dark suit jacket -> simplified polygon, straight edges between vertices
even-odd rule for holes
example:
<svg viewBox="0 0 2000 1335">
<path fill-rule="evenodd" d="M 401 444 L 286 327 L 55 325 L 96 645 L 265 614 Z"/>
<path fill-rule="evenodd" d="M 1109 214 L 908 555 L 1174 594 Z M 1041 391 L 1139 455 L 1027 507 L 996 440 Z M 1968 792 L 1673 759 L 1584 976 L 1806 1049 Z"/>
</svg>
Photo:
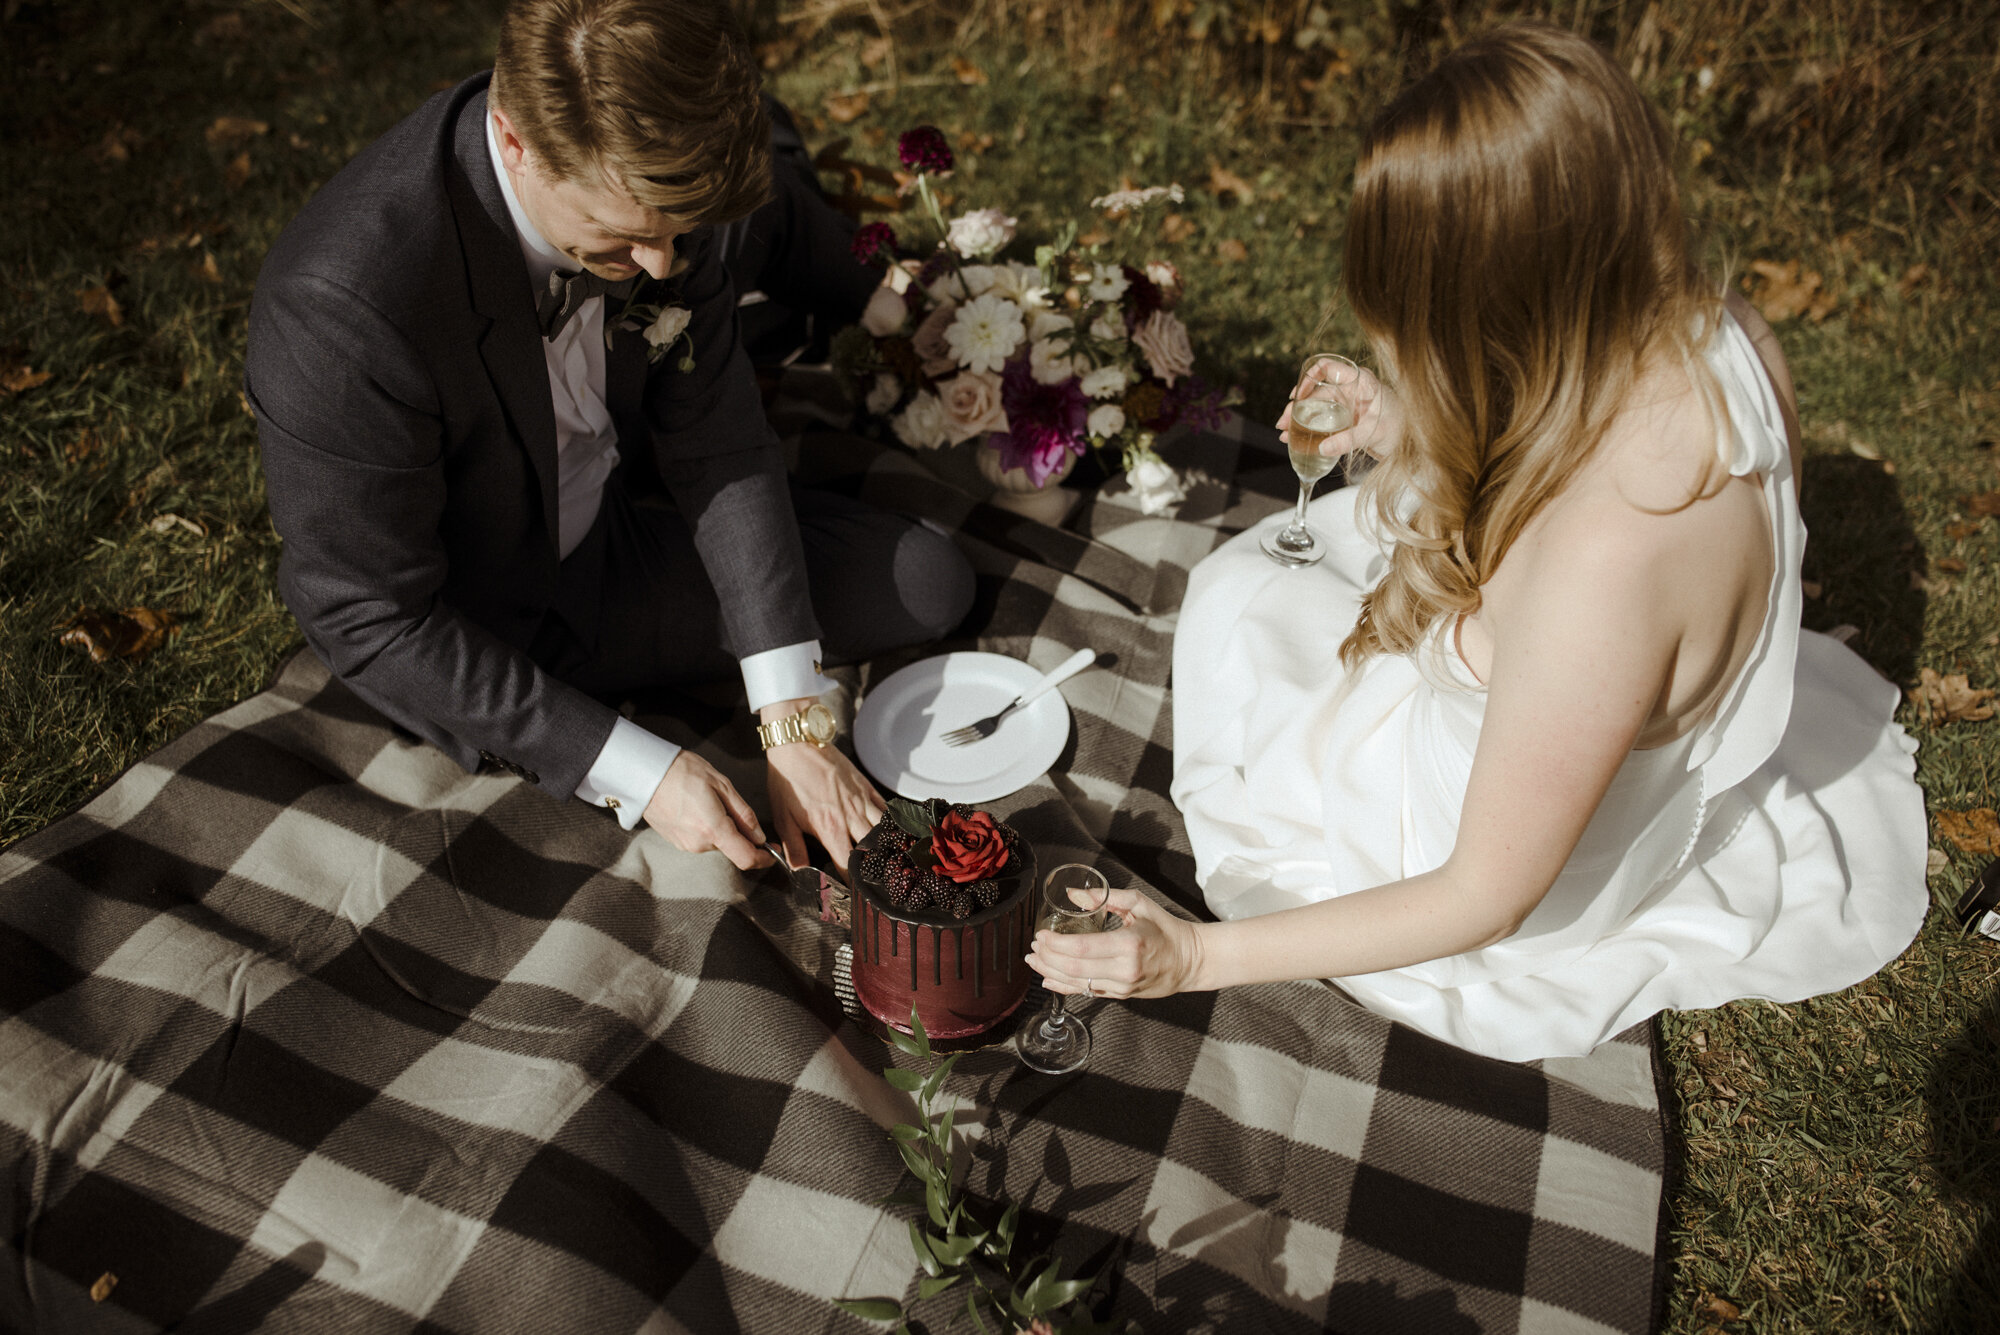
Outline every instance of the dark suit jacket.
<svg viewBox="0 0 2000 1335">
<path fill-rule="evenodd" d="M 560 615 L 587 645 L 596 629 L 595 579 L 575 577 L 599 548 L 586 540 L 562 584 L 584 596 L 558 599 L 557 458 L 552 400 L 527 269 L 489 157 L 484 128 L 487 74 L 432 99 L 360 154 L 313 197 L 272 248 L 258 279 L 251 315 L 245 386 L 258 421 L 270 510 L 284 544 L 279 587 L 313 649 L 358 695 L 471 768 L 484 752 L 529 771 L 554 795 L 570 797 L 610 733 L 614 711 L 544 672 L 527 653 L 547 617 Z M 707 230 L 683 239 L 679 303 L 691 309 L 696 368 L 678 371 L 679 349 L 650 367 L 638 333 L 617 333 L 606 359 L 607 398 L 626 463 L 611 486 L 663 485 L 688 522 L 722 607 L 727 649 L 739 656 L 817 637 L 782 461 L 737 334 L 734 290 Z"/>
</svg>

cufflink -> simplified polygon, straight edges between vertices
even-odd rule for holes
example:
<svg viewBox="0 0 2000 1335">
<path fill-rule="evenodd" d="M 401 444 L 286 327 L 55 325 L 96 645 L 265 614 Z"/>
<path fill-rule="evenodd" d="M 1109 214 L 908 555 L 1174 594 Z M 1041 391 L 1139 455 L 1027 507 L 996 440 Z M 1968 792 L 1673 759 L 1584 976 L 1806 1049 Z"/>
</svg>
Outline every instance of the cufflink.
<svg viewBox="0 0 2000 1335">
<path fill-rule="evenodd" d="M 620 803 L 615 797 L 604 797 L 603 802 L 604 808 L 611 811 L 616 811 L 620 809 Z"/>
</svg>

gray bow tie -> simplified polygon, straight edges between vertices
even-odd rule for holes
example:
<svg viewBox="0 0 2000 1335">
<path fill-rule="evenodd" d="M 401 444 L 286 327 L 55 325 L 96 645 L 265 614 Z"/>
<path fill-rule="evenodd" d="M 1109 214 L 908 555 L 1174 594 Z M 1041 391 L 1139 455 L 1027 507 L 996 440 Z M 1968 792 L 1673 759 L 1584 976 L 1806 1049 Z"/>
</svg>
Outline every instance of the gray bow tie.
<svg viewBox="0 0 2000 1335">
<path fill-rule="evenodd" d="M 549 273 L 546 290 L 537 300 L 537 315 L 545 341 L 555 339 L 584 302 L 595 296 L 607 295 L 621 298 L 629 294 L 636 284 L 636 278 L 618 281 L 607 280 L 587 271 L 571 272 L 556 270 Z"/>
</svg>

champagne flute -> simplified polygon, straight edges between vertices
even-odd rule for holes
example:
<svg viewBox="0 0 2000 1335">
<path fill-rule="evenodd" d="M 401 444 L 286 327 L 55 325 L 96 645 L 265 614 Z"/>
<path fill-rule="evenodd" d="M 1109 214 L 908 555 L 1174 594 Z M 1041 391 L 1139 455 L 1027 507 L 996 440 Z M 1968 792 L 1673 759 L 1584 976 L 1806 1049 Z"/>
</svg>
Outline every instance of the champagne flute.
<svg viewBox="0 0 2000 1335">
<path fill-rule="evenodd" d="M 1267 534 L 1260 544 L 1266 555 L 1283 566 L 1300 567 L 1317 563 L 1325 554 L 1325 543 L 1306 523 L 1308 505 L 1315 483 L 1332 470 L 1337 460 L 1320 452 L 1319 445 L 1330 436 L 1354 426 L 1357 409 L 1356 396 L 1361 384 L 1361 371 L 1350 359 L 1331 353 L 1310 353 L 1303 362 L 1300 379 L 1289 405 L 1288 456 L 1300 484 L 1300 494 L 1292 522 Z"/>
<path fill-rule="evenodd" d="M 1122 925 L 1122 918 L 1107 908 L 1109 885 L 1104 874 L 1085 864 L 1064 864 L 1051 872 L 1044 883 L 1039 925 L 1056 933 L 1073 934 L 1111 930 Z M 1092 1036 L 1086 1022 L 1065 1010 L 1066 996 L 1056 993 L 1047 1009 L 1020 1034 L 1019 1047 L 1024 1064 L 1044 1073 L 1061 1074 L 1078 1069 L 1089 1059 Z"/>
</svg>

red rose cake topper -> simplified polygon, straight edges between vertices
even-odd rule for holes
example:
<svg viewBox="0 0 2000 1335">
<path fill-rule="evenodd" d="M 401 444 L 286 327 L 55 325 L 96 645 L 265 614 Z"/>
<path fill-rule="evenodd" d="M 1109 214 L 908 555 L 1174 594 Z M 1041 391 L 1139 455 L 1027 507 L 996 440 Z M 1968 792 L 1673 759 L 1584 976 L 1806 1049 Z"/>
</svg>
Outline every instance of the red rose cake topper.
<svg viewBox="0 0 2000 1335">
<path fill-rule="evenodd" d="M 915 841 L 904 852 L 914 866 L 932 869 L 960 885 L 991 877 L 1007 867 L 1010 854 L 996 821 L 985 811 L 942 810 L 936 800 L 920 803 L 891 798 L 888 809 L 895 824 Z"/>
</svg>

